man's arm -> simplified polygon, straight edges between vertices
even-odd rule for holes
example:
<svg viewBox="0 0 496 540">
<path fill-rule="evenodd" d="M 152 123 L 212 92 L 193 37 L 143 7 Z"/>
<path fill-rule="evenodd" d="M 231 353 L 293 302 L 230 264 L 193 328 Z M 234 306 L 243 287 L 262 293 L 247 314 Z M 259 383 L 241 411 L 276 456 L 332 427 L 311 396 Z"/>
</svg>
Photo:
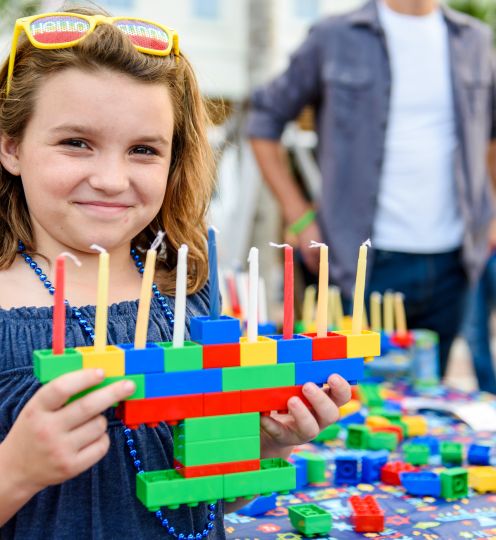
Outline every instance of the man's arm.
<svg viewBox="0 0 496 540">
<path fill-rule="evenodd" d="M 492 191 L 493 201 L 496 201 L 496 140 L 491 140 L 488 151 L 488 168 L 492 186 Z M 489 232 L 489 249 L 492 251 L 496 250 L 496 216 L 492 221 L 490 225 Z"/>
</svg>

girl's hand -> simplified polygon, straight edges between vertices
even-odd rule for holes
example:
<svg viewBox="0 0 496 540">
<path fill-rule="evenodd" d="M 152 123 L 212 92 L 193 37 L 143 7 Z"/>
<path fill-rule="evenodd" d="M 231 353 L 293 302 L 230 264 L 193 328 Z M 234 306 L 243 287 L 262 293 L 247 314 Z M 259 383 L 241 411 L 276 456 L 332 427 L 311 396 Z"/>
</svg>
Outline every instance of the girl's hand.
<svg viewBox="0 0 496 540">
<path fill-rule="evenodd" d="M 279 414 L 275 413 L 261 418 L 261 443 L 262 457 L 280 457 L 287 458 L 295 445 L 299 445 L 314 439 L 322 429 L 339 420 L 339 408 L 351 399 L 351 390 L 349 385 L 341 376 L 334 374 L 329 377 L 328 382 L 329 390 L 323 390 L 313 383 L 306 383 L 303 388 L 304 396 L 312 406 L 313 410 L 311 412 L 299 397 L 293 397 L 288 400 L 288 414 Z"/>
<path fill-rule="evenodd" d="M 120 381 L 92 392 L 66 405 L 69 398 L 103 381 L 103 370 L 85 369 L 63 375 L 40 388 L 27 403 L 0 447 L 3 461 L 7 464 L 12 485 L 26 493 L 33 495 L 47 486 L 61 483 L 82 473 L 97 462 L 107 453 L 109 446 L 109 438 L 106 432 L 107 420 L 101 413 L 113 404 L 131 395 L 135 390 L 135 384 L 130 381 Z"/>
</svg>

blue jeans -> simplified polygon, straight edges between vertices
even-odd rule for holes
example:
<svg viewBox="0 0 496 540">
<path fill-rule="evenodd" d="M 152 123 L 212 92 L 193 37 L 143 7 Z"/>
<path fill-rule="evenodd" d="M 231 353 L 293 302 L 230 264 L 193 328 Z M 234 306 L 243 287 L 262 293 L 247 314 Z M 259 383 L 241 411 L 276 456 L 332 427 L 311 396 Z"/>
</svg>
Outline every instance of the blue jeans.
<svg viewBox="0 0 496 540">
<path fill-rule="evenodd" d="M 491 256 L 479 281 L 470 292 L 468 308 L 464 329 L 464 334 L 469 346 L 472 355 L 474 367 L 478 381 L 481 390 L 496 394 L 496 380 L 490 348 L 490 317 L 492 309 L 496 306 L 496 253 Z"/>
<path fill-rule="evenodd" d="M 437 332 L 439 336 L 440 366 L 441 375 L 445 374 L 449 352 L 452 344 L 460 328 L 466 303 L 468 283 L 462 264 L 460 250 L 438 254 L 415 254 L 375 250 L 369 283 L 366 292 L 367 299 L 372 291 L 384 293 L 387 289 L 405 294 L 405 306 L 408 327 L 412 329 L 427 329 Z"/>
</svg>

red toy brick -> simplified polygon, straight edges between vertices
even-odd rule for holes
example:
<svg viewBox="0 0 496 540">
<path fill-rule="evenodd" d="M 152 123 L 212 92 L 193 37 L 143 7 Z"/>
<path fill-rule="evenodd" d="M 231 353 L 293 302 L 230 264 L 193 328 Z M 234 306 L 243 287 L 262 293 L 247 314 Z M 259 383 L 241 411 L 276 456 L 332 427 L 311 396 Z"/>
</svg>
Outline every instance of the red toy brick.
<svg viewBox="0 0 496 540">
<path fill-rule="evenodd" d="M 393 485 L 401 485 L 400 474 L 403 472 L 415 472 L 419 470 L 418 468 L 408 463 L 406 463 L 399 461 L 386 463 L 381 469 L 381 481 L 386 484 Z"/>
<path fill-rule="evenodd" d="M 203 394 L 192 394 L 194 395 L 172 396 L 124 401 L 120 403 L 116 411 L 116 415 L 129 427 L 135 427 L 142 423 L 153 424 L 160 422 L 176 423 L 178 421 L 186 418 L 203 416 Z"/>
<path fill-rule="evenodd" d="M 203 394 L 203 416 L 211 416 L 233 414 L 239 414 L 241 411 L 241 391 L 230 391 L 228 392 L 216 392 Z"/>
<path fill-rule="evenodd" d="M 347 358 L 347 340 L 346 336 L 337 334 L 332 332 L 328 332 L 326 337 L 317 337 L 317 333 L 304 333 L 303 335 L 312 339 L 312 360 L 319 360 L 342 359 Z"/>
<path fill-rule="evenodd" d="M 186 467 L 178 461 L 174 459 L 174 468 L 185 478 L 190 478 L 223 474 L 260 470 L 260 460 L 251 460 L 204 465 Z"/>
<path fill-rule="evenodd" d="M 240 343 L 228 343 L 226 344 L 215 344 L 203 345 L 203 369 L 212 368 L 233 367 L 240 366 Z"/>
<path fill-rule="evenodd" d="M 249 390 L 241 390 L 241 413 L 254 412 L 287 411 L 287 402 L 291 397 L 296 396 L 303 400 L 307 407 L 311 407 L 309 403 L 303 395 L 302 390 L 302 386 L 290 386 L 286 387 Z"/>
<path fill-rule="evenodd" d="M 398 438 L 398 442 L 401 442 L 403 439 L 403 431 L 401 427 L 397 425 L 391 425 L 387 426 L 378 426 L 372 427 L 370 428 L 372 432 L 391 432 L 397 434 Z"/>
<path fill-rule="evenodd" d="M 414 336 L 412 332 L 407 332 L 403 334 L 394 333 L 390 338 L 390 342 L 394 345 L 401 348 L 408 348 L 412 346 L 415 340 Z"/>
<path fill-rule="evenodd" d="M 380 532 L 384 530 L 384 513 L 372 494 L 362 497 L 355 495 L 348 499 L 352 509 L 352 514 L 351 518 L 355 531 L 360 533 L 373 532 Z"/>
</svg>

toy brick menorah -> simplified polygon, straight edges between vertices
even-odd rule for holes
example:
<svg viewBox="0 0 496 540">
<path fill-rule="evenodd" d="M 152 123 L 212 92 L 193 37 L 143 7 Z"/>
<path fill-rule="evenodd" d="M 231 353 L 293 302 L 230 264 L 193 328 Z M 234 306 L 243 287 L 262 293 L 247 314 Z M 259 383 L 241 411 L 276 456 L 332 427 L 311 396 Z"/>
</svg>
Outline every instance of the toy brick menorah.
<svg viewBox="0 0 496 540">
<path fill-rule="evenodd" d="M 175 508 L 182 504 L 195 505 L 201 502 L 213 502 L 219 499 L 232 500 L 266 493 L 291 491 L 296 485 L 295 468 L 284 459 L 260 459 L 260 415 L 286 411 L 289 397 L 298 396 L 308 405 L 302 393 L 303 384 L 310 381 L 320 385 L 325 384 L 330 374 L 337 373 L 353 385 L 363 378 L 364 360 L 380 355 L 380 334 L 372 331 L 338 331 L 321 334 L 301 334 L 241 337 L 239 319 L 219 315 L 192 318 L 190 322 L 191 341 L 182 341 L 179 346 L 171 342 L 113 345 L 106 345 L 98 352 L 95 339 L 95 347 L 64 348 L 56 355 L 53 349 L 34 351 L 34 373 L 41 383 L 45 383 L 65 373 L 85 368 L 102 368 L 105 373 L 105 381 L 88 392 L 122 379 L 132 379 L 136 385 L 135 393 L 117 406 L 116 414 L 128 427 L 135 428 L 142 423 L 152 427 L 163 421 L 172 425 L 174 436 L 174 469 L 146 472 L 137 476 L 137 498 L 153 512 L 163 506 Z M 176 325 L 179 316 L 176 296 Z"/>
</svg>

